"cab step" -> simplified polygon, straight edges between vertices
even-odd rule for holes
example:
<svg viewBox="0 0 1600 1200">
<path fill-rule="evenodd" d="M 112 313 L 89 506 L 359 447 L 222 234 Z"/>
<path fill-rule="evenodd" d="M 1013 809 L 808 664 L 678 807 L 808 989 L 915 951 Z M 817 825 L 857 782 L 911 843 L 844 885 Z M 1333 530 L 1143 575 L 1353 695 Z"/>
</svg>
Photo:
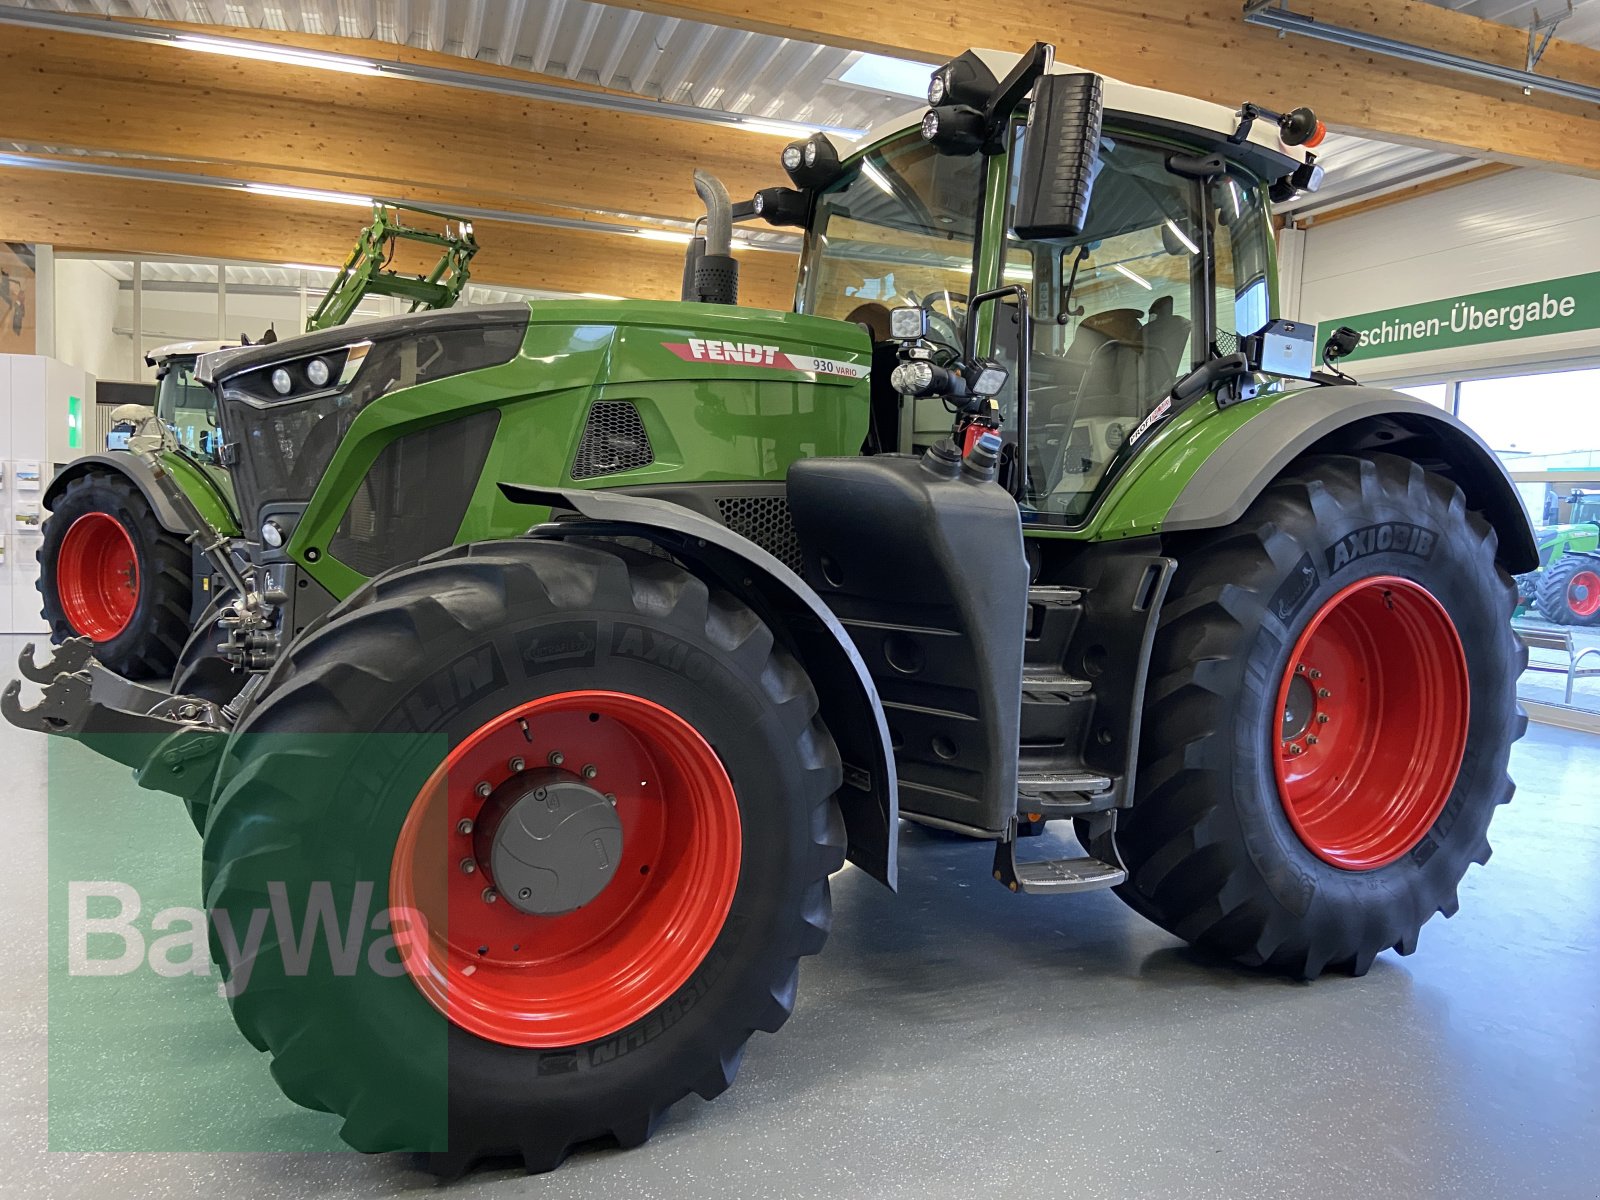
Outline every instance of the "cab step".
<svg viewBox="0 0 1600 1200">
<path fill-rule="evenodd" d="M 1087 695 L 1092 689 L 1092 682 L 1065 674 L 1058 668 L 1029 666 L 1025 668 L 1022 686 L 1023 694 L 1046 692 L 1070 696 Z"/>
<path fill-rule="evenodd" d="M 996 843 L 993 874 L 995 879 L 1011 891 L 1032 894 L 1065 894 L 1107 889 L 1121 884 L 1127 877 L 1126 869 L 1091 857 L 1020 862 L 1015 858 L 1016 840 Z"/>
<path fill-rule="evenodd" d="M 1109 791 L 1113 782 L 1109 777 L 1085 771 L 1057 771 L 1021 772 L 1018 777 L 1018 794 L 1024 798 L 1037 798 L 1077 794 L 1087 796 Z"/>
<path fill-rule="evenodd" d="M 1074 606 L 1080 603 L 1082 596 L 1082 590 L 1072 587 L 1049 585 L 1035 585 L 1028 588 L 1028 599 L 1030 603 L 1046 606 Z"/>
</svg>

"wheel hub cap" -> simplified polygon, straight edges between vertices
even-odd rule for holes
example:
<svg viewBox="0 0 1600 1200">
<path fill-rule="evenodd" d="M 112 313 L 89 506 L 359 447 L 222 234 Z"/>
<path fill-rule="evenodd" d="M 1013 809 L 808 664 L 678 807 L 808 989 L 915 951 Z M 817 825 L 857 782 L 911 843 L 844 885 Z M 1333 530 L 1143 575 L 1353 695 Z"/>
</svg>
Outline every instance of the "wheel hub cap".
<svg viewBox="0 0 1600 1200">
<path fill-rule="evenodd" d="M 623 827 L 613 802 L 566 771 L 550 770 L 516 776 L 492 793 L 477 821 L 475 837 L 476 858 L 500 896 L 520 912 L 532 915 L 552 916 L 574 911 L 595 899 L 613 881 L 623 850 Z"/>
<path fill-rule="evenodd" d="M 1350 871 L 1374 870 L 1399 860 L 1424 838 L 1444 807 L 1454 787 L 1466 745 L 1470 707 L 1466 657 L 1455 625 L 1441 603 L 1420 584 L 1394 575 L 1365 579 L 1339 591 L 1316 611 L 1294 646 L 1280 688 L 1275 773 L 1280 802 L 1299 839 L 1319 858 Z"/>
<path fill-rule="evenodd" d="M 1578 572 L 1573 576 L 1569 586 L 1569 605 L 1575 614 L 1582 617 L 1594 615 L 1600 608 L 1600 573 L 1585 570 Z"/>
<path fill-rule="evenodd" d="M 134 544 L 121 522 L 107 512 L 90 512 L 78 517 L 68 529 L 61 542 L 55 567 L 57 593 L 64 613 L 73 630 L 98 642 L 110 641 L 122 633 L 133 618 L 139 595 L 139 576 Z"/>
<path fill-rule="evenodd" d="M 388 885 L 396 943 L 405 971 L 426 1000 L 460 1028 L 503 1045 L 564 1048 L 610 1035 L 662 1006 L 710 954 L 730 911 L 740 878 L 742 831 L 737 795 L 717 753 L 686 718 L 641 696 L 588 689 L 552 695 L 506 709 L 461 740 L 423 786 L 398 833 Z"/>
</svg>

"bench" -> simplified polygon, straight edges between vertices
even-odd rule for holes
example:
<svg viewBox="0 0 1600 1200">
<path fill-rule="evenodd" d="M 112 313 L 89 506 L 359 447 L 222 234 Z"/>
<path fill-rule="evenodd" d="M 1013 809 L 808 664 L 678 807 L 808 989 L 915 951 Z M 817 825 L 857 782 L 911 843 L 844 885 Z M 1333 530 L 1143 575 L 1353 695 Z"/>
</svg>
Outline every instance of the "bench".
<svg viewBox="0 0 1600 1200">
<path fill-rule="evenodd" d="M 1581 665 L 1590 655 L 1600 659 L 1600 645 L 1577 649 L 1571 630 L 1529 625 L 1523 622 L 1513 621 L 1512 626 L 1515 633 L 1530 650 L 1538 649 L 1564 653 L 1567 657 L 1566 663 L 1539 663 L 1530 659 L 1527 669 L 1565 674 L 1566 679 L 1565 704 L 1572 705 L 1574 685 L 1578 679 L 1600 676 L 1600 666 L 1586 667 Z"/>
</svg>

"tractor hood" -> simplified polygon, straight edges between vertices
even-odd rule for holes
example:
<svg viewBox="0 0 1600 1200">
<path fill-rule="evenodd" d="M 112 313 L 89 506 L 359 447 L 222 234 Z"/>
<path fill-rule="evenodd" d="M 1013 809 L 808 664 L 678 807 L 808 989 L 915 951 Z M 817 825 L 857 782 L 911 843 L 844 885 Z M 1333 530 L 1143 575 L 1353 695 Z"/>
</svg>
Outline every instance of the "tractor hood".
<svg viewBox="0 0 1600 1200">
<path fill-rule="evenodd" d="M 861 326 L 815 316 L 700 303 L 585 299 L 454 309 L 350 326 L 204 356 L 198 371 L 217 395 L 224 461 L 235 481 L 243 527 L 257 530 L 271 521 L 292 555 L 307 545 L 313 561 L 334 558 L 366 577 L 394 557 L 406 561 L 450 543 L 459 534 L 504 536 L 498 514 L 471 508 L 473 491 L 506 477 L 553 487 L 691 484 L 730 479 L 777 480 L 794 457 L 857 453 L 866 433 L 871 345 Z M 476 512 L 470 532 L 460 522 Z"/>
</svg>

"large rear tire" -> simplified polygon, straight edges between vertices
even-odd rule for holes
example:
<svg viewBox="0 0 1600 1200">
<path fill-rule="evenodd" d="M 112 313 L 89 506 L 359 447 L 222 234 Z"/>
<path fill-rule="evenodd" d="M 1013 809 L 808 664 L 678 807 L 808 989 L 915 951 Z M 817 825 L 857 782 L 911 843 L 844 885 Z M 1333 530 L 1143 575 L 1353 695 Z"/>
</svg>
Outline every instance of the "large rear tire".
<svg viewBox="0 0 1600 1200">
<path fill-rule="evenodd" d="M 42 616 L 50 624 L 52 641 L 58 644 L 75 635 L 94 639 L 96 659 L 129 679 L 169 679 L 190 631 L 192 592 L 192 556 L 184 539 L 164 529 L 138 488 L 119 472 L 92 469 L 66 483 L 42 529 L 43 538 L 37 555 L 41 570 L 37 586 L 42 596 Z"/>
<path fill-rule="evenodd" d="M 1586 627 L 1600 625 L 1600 554 L 1590 553 L 1565 554 L 1551 564 L 1542 574 L 1538 583 L 1535 605 L 1541 616 L 1556 624 Z"/>
<path fill-rule="evenodd" d="M 1517 601 L 1514 583 L 1496 562 L 1496 536 L 1449 481 L 1401 458 L 1380 456 L 1305 459 L 1267 489 L 1238 522 L 1184 547 L 1158 632 L 1146 703 L 1137 798 L 1115 834 L 1130 877 L 1117 891 L 1135 909 L 1186 941 L 1245 964 L 1313 978 L 1332 966 L 1362 975 L 1382 950 L 1414 951 L 1421 926 L 1436 912 L 1454 915 L 1459 882 L 1470 864 L 1488 860 L 1487 827 L 1495 806 L 1511 799 L 1508 752 L 1527 724 L 1514 693 L 1526 654 L 1507 621 Z"/>
<path fill-rule="evenodd" d="M 343 1138 L 359 1150 L 425 1150 L 433 1171 L 453 1176 L 483 1158 L 516 1157 L 532 1172 L 554 1168 L 575 1144 L 608 1137 L 627 1147 L 645 1141 L 668 1107 L 692 1090 L 708 1100 L 730 1085 L 752 1030 L 775 1031 L 791 1014 L 801 957 L 820 951 L 830 924 L 828 876 L 843 864 L 843 827 L 834 798 L 842 768 L 808 678 L 753 611 L 669 561 L 605 544 L 512 541 L 463 546 L 374 581 L 292 648 L 233 738 L 205 831 L 204 882 L 216 958 L 234 979 L 217 928 L 243 929 L 278 896 L 300 928 L 320 886 L 348 899 L 365 883 L 395 910 L 429 914 L 428 930 L 398 945 L 401 970 L 295 971 L 270 930 L 232 1007 L 241 1031 L 274 1057 L 273 1074 L 291 1100 L 344 1116 Z M 522 842 L 520 867 L 498 831 L 535 828 L 557 807 L 588 821 L 555 868 Z M 575 861 L 611 874 L 570 876 Z"/>
</svg>

